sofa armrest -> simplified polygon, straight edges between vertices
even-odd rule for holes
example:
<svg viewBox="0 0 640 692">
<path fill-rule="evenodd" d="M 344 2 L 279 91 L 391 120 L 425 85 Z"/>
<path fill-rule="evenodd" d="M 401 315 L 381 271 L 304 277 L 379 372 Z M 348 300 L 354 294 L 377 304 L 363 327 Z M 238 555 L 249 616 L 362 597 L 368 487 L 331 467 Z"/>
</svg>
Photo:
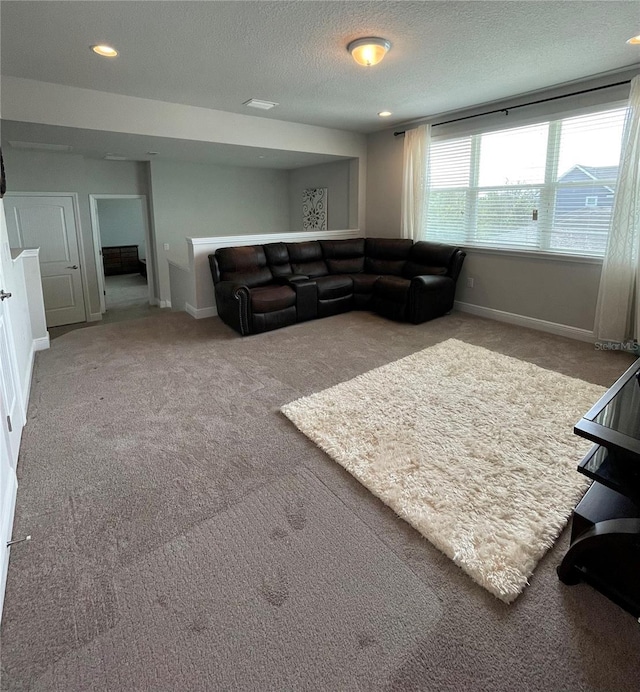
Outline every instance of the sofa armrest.
<svg viewBox="0 0 640 692">
<path fill-rule="evenodd" d="M 459 275 L 465 258 L 467 253 L 462 249 L 458 249 L 454 254 L 451 261 L 448 274 L 454 281 L 457 281 Z"/>
<path fill-rule="evenodd" d="M 223 321 L 237 331 L 242 335 L 246 335 L 251 333 L 250 307 L 250 295 L 249 288 L 243 284 L 231 281 L 219 281 L 215 286 L 215 295 L 218 314 Z"/>
<path fill-rule="evenodd" d="M 444 290 L 451 286 L 454 282 L 451 277 L 440 275 L 420 275 L 412 278 L 411 283 L 411 290 L 413 291 L 428 292 Z"/>
<path fill-rule="evenodd" d="M 411 281 L 407 309 L 407 319 L 415 324 L 439 317 L 451 311 L 453 306 L 455 291 L 455 282 L 450 276 L 434 275 L 422 275 L 414 277 Z"/>
</svg>

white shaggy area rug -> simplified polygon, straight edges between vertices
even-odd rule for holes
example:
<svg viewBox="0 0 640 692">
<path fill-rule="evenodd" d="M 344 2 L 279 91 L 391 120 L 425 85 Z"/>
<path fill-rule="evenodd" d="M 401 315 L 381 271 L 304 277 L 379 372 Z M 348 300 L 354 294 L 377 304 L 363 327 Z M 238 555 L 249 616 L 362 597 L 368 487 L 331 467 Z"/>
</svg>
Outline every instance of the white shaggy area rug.
<svg viewBox="0 0 640 692">
<path fill-rule="evenodd" d="M 281 410 L 299 429 L 479 583 L 504 602 L 512 602 L 524 588 L 537 563 L 557 538 L 590 481 L 575 469 L 591 444 L 573 434 L 573 425 L 606 390 L 600 387 L 476 346 L 451 339 L 323 391 L 285 405 Z"/>
</svg>

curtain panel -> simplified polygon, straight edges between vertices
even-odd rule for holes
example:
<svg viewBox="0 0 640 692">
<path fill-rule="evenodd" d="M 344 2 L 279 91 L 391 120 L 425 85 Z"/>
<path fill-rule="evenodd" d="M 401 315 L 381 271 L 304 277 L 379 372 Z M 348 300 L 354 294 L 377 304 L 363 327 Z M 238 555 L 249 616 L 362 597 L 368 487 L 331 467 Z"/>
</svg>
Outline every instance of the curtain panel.
<svg viewBox="0 0 640 692">
<path fill-rule="evenodd" d="M 594 333 L 597 339 L 619 343 L 640 341 L 640 74 L 631 80 L 628 111 L 626 115 L 617 185 L 607 246 L 600 283 L 594 328 Z"/>
<path fill-rule="evenodd" d="M 431 125 L 425 124 L 414 129 L 406 130 L 404 138 L 402 204 L 401 209 L 401 229 L 402 237 L 420 241 L 424 236 L 424 221 L 426 206 L 429 146 L 431 137 Z"/>
</svg>

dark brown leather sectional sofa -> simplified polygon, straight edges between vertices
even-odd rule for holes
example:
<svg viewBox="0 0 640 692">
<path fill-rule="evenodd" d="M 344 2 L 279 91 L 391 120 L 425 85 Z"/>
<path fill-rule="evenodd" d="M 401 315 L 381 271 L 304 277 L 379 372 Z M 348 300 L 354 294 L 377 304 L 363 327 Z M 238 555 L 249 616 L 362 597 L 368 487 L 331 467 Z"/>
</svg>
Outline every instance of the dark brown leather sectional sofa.
<svg viewBox="0 0 640 692">
<path fill-rule="evenodd" d="M 402 239 L 356 238 L 358 239 L 279 243 L 217 249 L 209 258 L 214 283 L 218 313 L 222 320 L 242 335 L 259 333 L 315 318 L 328 316 L 356 309 L 369 309 L 391 319 L 420 323 L 445 314 L 453 308 L 456 283 L 465 255 L 464 251 L 458 247 L 435 243 Z"/>
</svg>

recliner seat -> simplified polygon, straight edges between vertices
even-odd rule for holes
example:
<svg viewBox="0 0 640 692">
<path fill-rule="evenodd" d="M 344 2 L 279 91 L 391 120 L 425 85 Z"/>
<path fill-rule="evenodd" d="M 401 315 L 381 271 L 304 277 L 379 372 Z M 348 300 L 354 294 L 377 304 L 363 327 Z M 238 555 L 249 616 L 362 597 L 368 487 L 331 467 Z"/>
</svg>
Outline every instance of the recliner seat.
<svg viewBox="0 0 640 692">
<path fill-rule="evenodd" d="M 388 318 L 419 323 L 444 315 L 453 308 L 456 282 L 466 253 L 461 248 L 437 243 L 391 238 L 358 238 L 343 240 L 324 240 L 222 248 L 209 256 L 219 317 L 242 335 L 262 332 L 307 320 L 336 314 L 354 309 L 370 309 Z"/>
</svg>

